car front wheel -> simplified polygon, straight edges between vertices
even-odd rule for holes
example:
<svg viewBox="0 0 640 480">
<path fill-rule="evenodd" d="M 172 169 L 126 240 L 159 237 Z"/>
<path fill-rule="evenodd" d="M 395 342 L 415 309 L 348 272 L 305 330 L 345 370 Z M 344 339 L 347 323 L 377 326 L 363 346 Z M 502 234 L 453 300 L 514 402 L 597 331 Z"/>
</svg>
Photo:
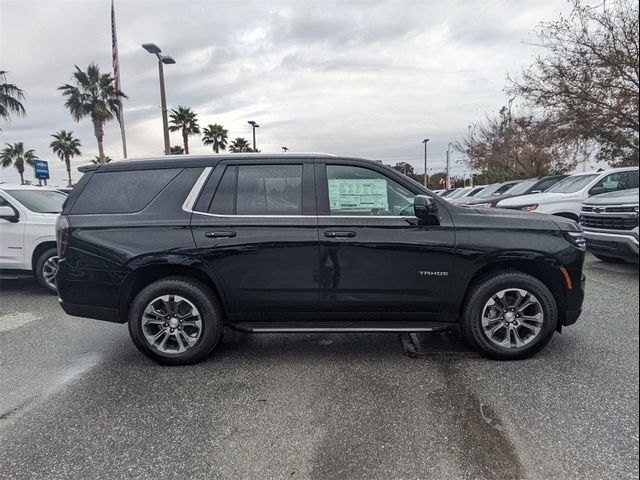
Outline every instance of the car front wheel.
<svg viewBox="0 0 640 480">
<path fill-rule="evenodd" d="M 135 298 L 131 306 L 129 316 L 129 332 L 134 343 L 140 351 L 158 362 L 171 365 L 182 365 L 194 363 L 203 359 L 209 355 L 221 337 L 223 325 L 223 310 L 213 291 L 203 283 L 186 277 L 169 277 L 152 283 L 143 289 Z"/>
<path fill-rule="evenodd" d="M 501 360 L 511 360 L 527 358 L 542 350 L 553 336 L 558 320 L 558 314 L 556 302 L 551 292 L 541 281 L 530 275 L 518 272 L 503 272 L 484 278 L 473 286 L 463 312 L 462 329 L 467 341 L 477 348 L 486 357 Z"/>
</svg>

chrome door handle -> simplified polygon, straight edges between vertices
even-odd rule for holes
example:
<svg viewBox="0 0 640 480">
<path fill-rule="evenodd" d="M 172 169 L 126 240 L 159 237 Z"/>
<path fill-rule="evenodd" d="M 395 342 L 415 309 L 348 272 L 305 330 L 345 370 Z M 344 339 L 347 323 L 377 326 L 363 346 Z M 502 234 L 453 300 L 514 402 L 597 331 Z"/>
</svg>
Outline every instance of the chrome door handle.
<svg viewBox="0 0 640 480">
<path fill-rule="evenodd" d="M 209 231 L 211 232 L 206 232 L 205 235 L 208 238 L 231 238 L 236 237 L 237 233 L 233 231 Z"/>
<path fill-rule="evenodd" d="M 350 231 L 325 231 L 323 236 L 330 238 L 351 238 L 356 236 L 356 232 Z"/>
</svg>

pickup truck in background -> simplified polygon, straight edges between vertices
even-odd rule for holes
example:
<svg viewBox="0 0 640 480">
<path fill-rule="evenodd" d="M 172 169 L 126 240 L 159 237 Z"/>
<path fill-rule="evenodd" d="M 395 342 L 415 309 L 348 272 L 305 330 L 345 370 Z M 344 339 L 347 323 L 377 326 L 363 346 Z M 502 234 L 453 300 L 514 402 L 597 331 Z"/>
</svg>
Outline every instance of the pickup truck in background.
<svg viewBox="0 0 640 480">
<path fill-rule="evenodd" d="M 608 262 L 617 262 L 628 260 L 638 262 L 639 254 L 639 188 L 594 196 L 588 199 L 582 204 L 581 222 L 585 235 L 588 250 L 599 259 Z"/>
</svg>

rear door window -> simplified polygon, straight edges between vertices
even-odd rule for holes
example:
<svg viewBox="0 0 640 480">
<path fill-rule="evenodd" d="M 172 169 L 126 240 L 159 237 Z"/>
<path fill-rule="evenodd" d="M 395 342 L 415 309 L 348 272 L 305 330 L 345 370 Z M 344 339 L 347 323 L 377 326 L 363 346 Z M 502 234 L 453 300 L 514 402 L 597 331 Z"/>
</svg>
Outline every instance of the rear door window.
<svg viewBox="0 0 640 480">
<path fill-rule="evenodd" d="M 249 165 L 227 166 L 220 180 L 209 209 L 209 213 L 227 215 L 301 215 L 303 200 L 303 166 L 299 164 L 283 164 L 281 165 Z"/>
<path fill-rule="evenodd" d="M 183 169 L 147 169 L 145 170 L 118 171 L 99 173 L 93 175 L 72 208 L 71 214 L 109 214 L 132 213 L 140 211 L 147 207 L 151 202 Z"/>
</svg>

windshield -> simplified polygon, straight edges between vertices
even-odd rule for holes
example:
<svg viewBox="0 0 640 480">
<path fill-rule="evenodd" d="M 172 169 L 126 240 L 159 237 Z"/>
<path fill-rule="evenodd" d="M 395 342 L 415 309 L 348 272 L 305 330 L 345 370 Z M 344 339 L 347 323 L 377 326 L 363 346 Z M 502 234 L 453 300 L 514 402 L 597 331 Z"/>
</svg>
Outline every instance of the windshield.
<svg viewBox="0 0 640 480">
<path fill-rule="evenodd" d="M 581 175 L 571 176 L 559 182 L 545 192 L 552 193 L 573 193 L 578 191 L 582 189 L 591 183 L 599 174 L 591 174 L 589 175 Z"/>
<path fill-rule="evenodd" d="M 6 190 L 10 195 L 28 209 L 37 213 L 60 213 L 62 210 L 62 206 L 67 196 L 67 195 L 58 191 L 50 190 Z"/>
<path fill-rule="evenodd" d="M 526 180 L 516 185 L 508 191 L 509 195 L 518 195 L 526 192 L 533 186 L 538 182 L 538 179 L 529 179 L 531 180 Z"/>
<path fill-rule="evenodd" d="M 493 195 L 498 189 L 503 184 L 493 184 L 486 187 L 477 193 L 475 196 L 479 198 L 486 197 Z"/>
<path fill-rule="evenodd" d="M 447 197 L 448 198 L 450 199 L 462 197 L 463 196 L 471 190 L 470 188 L 465 188 L 457 190 Z"/>
</svg>

